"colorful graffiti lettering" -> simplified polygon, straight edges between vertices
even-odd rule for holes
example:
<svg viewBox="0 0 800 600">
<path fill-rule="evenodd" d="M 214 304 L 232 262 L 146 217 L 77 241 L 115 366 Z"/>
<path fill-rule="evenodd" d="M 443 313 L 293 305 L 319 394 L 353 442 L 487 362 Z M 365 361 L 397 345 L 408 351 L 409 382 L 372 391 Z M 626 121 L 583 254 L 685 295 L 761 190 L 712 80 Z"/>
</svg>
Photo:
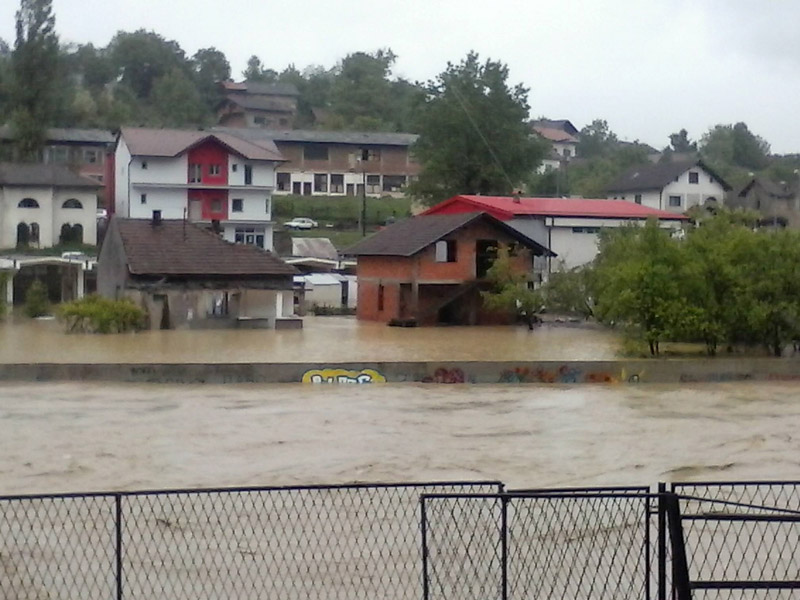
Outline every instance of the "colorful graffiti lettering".
<svg viewBox="0 0 800 600">
<path fill-rule="evenodd" d="M 622 382 L 635 383 L 640 383 L 643 372 L 628 375 L 624 369 L 617 375 L 602 371 L 591 371 L 584 373 L 580 368 L 566 365 L 562 365 L 553 371 L 540 368 L 519 367 L 504 371 L 500 374 L 499 383 L 563 383 L 567 384 L 578 383 L 618 383 Z"/>
<path fill-rule="evenodd" d="M 387 378 L 374 369 L 363 369 L 359 371 L 336 368 L 327 368 L 306 371 L 302 377 L 302 383 L 356 384 L 385 383 Z"/>
<path fill-rule="evenodd" d="M 453 384 L 466 383 L 468 381 L 463 371 L 459 368 L 448 369 L 446 368 L 439 368 L 435 371 L 433 376 L 427 376 L 422 379 L 421 382 L 426 383 L 436 383 Z"/>
</svg>

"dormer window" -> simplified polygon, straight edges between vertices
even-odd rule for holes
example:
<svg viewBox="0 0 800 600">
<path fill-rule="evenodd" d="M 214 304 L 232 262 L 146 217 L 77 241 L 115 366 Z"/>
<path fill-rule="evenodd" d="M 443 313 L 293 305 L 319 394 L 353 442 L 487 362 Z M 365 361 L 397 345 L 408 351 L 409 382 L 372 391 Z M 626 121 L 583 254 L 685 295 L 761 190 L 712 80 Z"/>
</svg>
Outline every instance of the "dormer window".
<svg viewBox="0 0 800 600">
<path fill-rule="evenodd" d="M 690 171 L 689 174 L 689 183 L 692 184 L 699 184 L 699 173 Z"/>
</svg>

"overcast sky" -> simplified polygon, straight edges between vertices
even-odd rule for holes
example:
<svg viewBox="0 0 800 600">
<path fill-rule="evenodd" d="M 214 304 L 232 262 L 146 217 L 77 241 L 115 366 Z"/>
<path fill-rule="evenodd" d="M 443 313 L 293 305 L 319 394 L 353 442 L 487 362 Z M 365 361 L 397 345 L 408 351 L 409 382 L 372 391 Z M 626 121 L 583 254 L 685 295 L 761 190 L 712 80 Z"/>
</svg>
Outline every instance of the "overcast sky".
<svg viewBox="0 0 800 600">
<path fill-rule="evenodd" d="M 459 62 L 469 50 L 506 63 L 510 69 L 509 83 L 521 83 L 530 88 L 531 117 L 569 118 L 579 129 L 596 118 L 604 118 L 621 139 L 639 140 L 660 148 L 668 144 L 668 135 L 684 127 L 695 140 L 715 124 L 745 121 L 753 132 L 767 139 L 775 153 L 800 152 L 800 123 L 796 108 L 800 99 L 800 2 L 789 0 L 409 0 L 225 0 L 53 0 L 58 32 L 63 42 L 107 44 L 118 30 L 150 29 L 179 43 L 189 56 L 200 48 L 213 46 L 223 51 L 230 61 L 235 79 L 239 78 L 249 56 L 256 53 L 265 65 L 279 71 L 293 62 L 300 69 L 313 63 L 329 68 L 348 53 L 390 47 L 398 56 L 394 75 L 412 80 L 428 80 L 444 69 L 448 61 Z M 7 0 L 0 11 L 0 36 L 13 44 L 16 0 Z"/>
</svg>

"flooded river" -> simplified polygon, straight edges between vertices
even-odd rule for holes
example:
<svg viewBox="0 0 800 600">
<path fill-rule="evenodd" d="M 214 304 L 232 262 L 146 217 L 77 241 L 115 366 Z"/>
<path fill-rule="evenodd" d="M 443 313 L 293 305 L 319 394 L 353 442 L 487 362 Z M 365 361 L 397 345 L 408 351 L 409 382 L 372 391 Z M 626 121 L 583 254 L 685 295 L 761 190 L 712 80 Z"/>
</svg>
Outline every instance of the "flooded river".
<svg viewBox="0 0 800 600">
<path fill-rule="evenodd" d="M 267 485 L 487 478 L 498 478 L 513 486 L 564 486 L 598 484 L 652 484 L 659 480 L 800 478 L 797 424 L 800 420 L 797 384 L 748 382 L 735 384 L 614 386 L 372 385 L 363 386 L 257 385 L 9 384 L 0 384 L 0 494 L 203 486 Z"/>
</svg>

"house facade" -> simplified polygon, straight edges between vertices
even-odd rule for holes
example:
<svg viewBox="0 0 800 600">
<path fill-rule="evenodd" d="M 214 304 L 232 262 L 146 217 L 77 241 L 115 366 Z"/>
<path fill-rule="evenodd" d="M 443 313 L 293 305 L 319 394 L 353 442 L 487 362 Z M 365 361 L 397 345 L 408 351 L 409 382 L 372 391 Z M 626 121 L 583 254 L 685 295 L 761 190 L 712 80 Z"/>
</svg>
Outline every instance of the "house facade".
<svg viewBox="0 0 800 600">
<path fill-rule="evenodd" d="M 200 225 L 182 220 L 164 220 L 156 209 L 150 219 L 134 219 L 112 218 L 100 252 L 98 268 L 98 292 L 103 296 L 116 299 L 129 298 L 148 312 L 150 329 L 203 328 L 300 328 L 303 322 L 294 314 L 293 276 L 298 272 L 270 252 L 251 245 L 230 243 Z"/>
<path fill-rule="evenodd" d="M 275 194 L 342 196 L 361 196 L 366 188 L 366 195 L 371 197 L 390 196 L 402 196 L 406 185 L 419 174 L 420 168 L 413 158 L 410 148 L 419 136 L 402 133 L 359 133 L 355 132 L 298 130 L 290 131 L 272 131 L 257 129 L 246 129 L 238 130 L 217 128 L 256 143 L 263 141 L 273 142 L 286 161 L 280 164 L 276 173 Z"/>
<path fill-rule="evenodd" d="M 532 122 L 531 127 L 533 132 L 540 137 L 550 143 L 551 147 L 548 155 L 543 159 L 538 171 L 540 173 L 561 168 L 562 164 L 567 163 L 577 156 L 577 149 L 579 141 L 579 130 L 568 120 L 551 120 L 541 119 Z"/>
<path fill-rule="evenodd" d="M 0 248 L 47 248 L 64 243 L 96 245 L 97 229 L 96 219 L 98 191 L 102 184 L 74 173 L 63 165 L 0 163 Z"/>
<path fill-rule="evenodd" d="M 628 170 L 607 189 L 608 199 L 618 199 L 636 203 L 649 208 L 675 213 L 682 213 L 696 206 L 717 205 L 724 205 L 726 193 L 731 190 L 730 186 L 701 160 L 693 159 L 685 161 L 667 162 L 637 166 Z"/>
<path fill-rule="evenodd" d="M 275 169 L 284 159 L 270 141 L 251 142 L 225 132 L 123 128 L 119 135 L 114 156 L 114 183 L 113 212 L 123 218 L 148 218 L 154 210 L 160 210 L 164 219 L 183 219 L 216 227 L 227 241 L 252 245 L 268 250 L 273 248 L 272 195 L 275 185 Z"/>
<path fill-rule="evenodd" d="M 358 258 L 357 270 L 358 288 L 357 315 L 358 319 L 399 324 L 430 325 L 440 323 L 463 324 L 480 324 L 509 322 L 511 315 L 487 312 L 482 306 L 480 291 L 485 288 L 485 278 L 500 245 L 509 247 L 513 265 L 521 273 L 530 272 L 533 256 L 550 254 L 548 249 L 488 214 L 474 212 L 467 214 L 449 214 L 412 217 L 389 226 L 344 252 Z"/>
<path fill-rule="evenodd" d="M 297 111 L 297 101 L 299 93 L 294 85 L 283 83 L 237 82 L 228 81 L 220 83 L 225 97 L 217 107 L 218 125 L 228 127 L 254 127 L 281 130 L 293 129 Z"/>
<path fill-rule="evenodd" d="M 764 224 L 769 225 L 796 228 L 800 227 L 800 198 L 795 187 L 785 182 L 775 182 L 755 176 L 736 193 L 730 196 L 727 205 L 731 208 L 736 208 L 758 212 Z"/>
<path fill-rule="evenodd" d="M 625 201 L 596 199 L 499 197 L 461 195 L 456 196 L 428 209 L 422 215 L 452 215 L 470 213 L 479 210 L 487 212 L 529 238 L 550 249 L 556 256 L 543 256 L 534 261 L 533 276 L 536 282 L 545 281 L 550 272 L 574 268 L 592 261 L 598 253 L 599 232 L 605 228 L 615 228 L 636 224 L 643 224 L 649 219 L 656 219 L 661 227 L 676 230 L 688 220 L 685 216 L 653 209 Z"/>
</svg>

